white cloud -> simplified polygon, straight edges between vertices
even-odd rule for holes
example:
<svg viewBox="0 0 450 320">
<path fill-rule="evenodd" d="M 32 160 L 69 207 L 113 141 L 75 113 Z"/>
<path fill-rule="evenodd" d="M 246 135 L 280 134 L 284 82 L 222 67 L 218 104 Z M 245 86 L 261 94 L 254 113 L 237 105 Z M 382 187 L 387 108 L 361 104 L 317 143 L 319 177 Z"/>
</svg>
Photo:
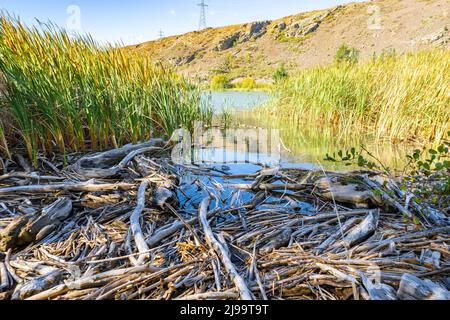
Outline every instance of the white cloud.
<svg viewBox="0 0 450 320">
<path fill-rule="evenodd" d="M 171 9 L 169 13 L 171 14 L 169 15 L 176 16 L 177 15 L 176 11 L 173 9 L 172 10 Z"/>
</svg>

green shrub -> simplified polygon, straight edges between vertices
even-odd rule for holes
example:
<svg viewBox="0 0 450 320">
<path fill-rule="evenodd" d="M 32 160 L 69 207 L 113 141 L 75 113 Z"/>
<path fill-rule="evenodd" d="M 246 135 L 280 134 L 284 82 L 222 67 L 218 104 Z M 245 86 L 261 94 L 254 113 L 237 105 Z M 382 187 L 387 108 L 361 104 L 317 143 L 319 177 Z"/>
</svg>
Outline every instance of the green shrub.
<svg viewBox="0 0 450 320">
<path fill-rule="evenodd" d="M 338 49 L 334 59 L 336 63 L 344 63 L 342 62 L 353 64 L 357 63 L 359 59 L 359 50 L 350 47 L 345 44 L 342 44 Z"/>
<path fill-rule="evenodd" d="M 273 76 L 274 81 L 277 83 L 278 83 L 288 78 L 289 76 L 288 72 L 286 69 L 284 64 L 281 64 L 279 68 L 276 71 Z"/>
</svg>

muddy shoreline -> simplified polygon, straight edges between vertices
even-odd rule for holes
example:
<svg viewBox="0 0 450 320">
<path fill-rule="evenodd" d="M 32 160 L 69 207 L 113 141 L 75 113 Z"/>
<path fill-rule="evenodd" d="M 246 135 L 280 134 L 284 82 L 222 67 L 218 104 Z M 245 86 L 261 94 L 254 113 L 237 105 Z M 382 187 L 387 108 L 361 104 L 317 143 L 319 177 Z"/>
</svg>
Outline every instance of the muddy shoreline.
<svg viewBox="0 0 450 320">
<path fill-rule="evenodd" d="M 24 159 L 5 165 L 0 181 L 0 299 L 60 300 L 161 299 L 267 299 L 338 300 L 357 299 L 450 299 L 449 286 L 450 265 L 449 261 L 450 225 L 448 216 L 423 204 L 412 202 L 406 191 L 398 189 L 395 182 L 370 171 L 328 172 L 317 170 L 262 168 L 255 173 L 234 175 L 217 169 L 172 163 L 168 146 L 162 140 L 153 140 L 144 144 L 132 145 L 98 154 L 69 158 L 70 165 L 66 166 L 58 159 L 40 159 L 37 171 Z"/>
</svg>

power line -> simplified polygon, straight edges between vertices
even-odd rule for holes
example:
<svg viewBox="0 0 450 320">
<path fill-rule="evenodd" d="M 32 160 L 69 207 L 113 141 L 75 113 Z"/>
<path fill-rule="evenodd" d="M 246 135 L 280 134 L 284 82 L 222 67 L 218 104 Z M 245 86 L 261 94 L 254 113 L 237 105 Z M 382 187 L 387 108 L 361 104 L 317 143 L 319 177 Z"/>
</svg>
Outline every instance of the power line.
<svg viewBox="0 0 450 320">
<path fill-rule="evenodd" d="M 201 0 L 201 4 L 200 2 L 198 5 L 200 8 L 200 17 L 199 26 L 199 30 L 205 29 L 207 28 L 206 11 L 206 10 L 208 6 L 205 2 L 205 0 Z"/>
<path fill-rule="evenodd" d="M 165 35 L 162 29 L 160 31 L 159 29 L 158 35 L 159 39 L 161 39 L 165 37 Z"/>
</svg>

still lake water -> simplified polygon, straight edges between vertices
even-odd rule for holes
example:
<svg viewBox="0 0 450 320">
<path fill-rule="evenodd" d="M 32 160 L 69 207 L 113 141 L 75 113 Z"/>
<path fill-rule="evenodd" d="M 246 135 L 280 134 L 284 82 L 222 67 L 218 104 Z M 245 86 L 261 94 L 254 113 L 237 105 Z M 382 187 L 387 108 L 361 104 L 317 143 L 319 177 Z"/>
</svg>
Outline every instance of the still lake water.
<svg viewBox="0 0 450 320">
<path fill-rule="evenodd" d="M 223 122 L 221 115 L 224 110 L 232 115 L 232 124 L 229 128 L 245 128 L 251 132 L 260 129 L 264 130 L 269 129 L 269 134 L 273 133 L 275 128 L 279 132 L 281 147 L 277 152 L 268 152 L 256 146 L 258 138 L 248 139 L 245 146 L 240 140 L 238 147 L 230 146 L 230 140 L 239 141 L 243 132 L 238 132 L 235 137 L 213 142 L 211 146 L 198 151 L 197 158 L 203 161 L 219 164 L 225 163 L 234 170 L 241 171 L 243 163 L 276 165 L 306 169 L 316 168 L 323 166 L 331 170 L 337 170 L 346 169 L 346 167 L 336 166 L 322 160 L 326 154 L 354 147 L 358 149 L 363 145 L 384 163 L 393 168 L 402 169 L 405 163 L 406 155 L 411 153 L 415 146 L 394 145 L 388 142 L 375 142 L 367 137 L 356 136 L 339 139 L 331 132 L 326 131 L 313 124 L 307 128 L 296 126 L 266 118 L 262 119 L 254 112 L 258 107 L 270 105 L 270 94 L 262 91 L 250 92 L 228 91 L 224 92 L 204 92 L 203 100 L 211 105 L 218 116 L 217 123 Z M 240 163 L 237 165 L 228 165 L 234 162 Z"/>
<path fill-rule="evenodd" d="M 248 110 L 255 107 L 261 106 L 269 101 L 269 93 L 262 91 L 253 91 L 249 92 L 243 91 L 226 91 L 222 92 L 215 91 L 211 92 L 204 92 L 202 98 L 210 104 L 216 112 L 220 112 L 228 109 L 240 111 L 244 110 Z"/>
</svg>

